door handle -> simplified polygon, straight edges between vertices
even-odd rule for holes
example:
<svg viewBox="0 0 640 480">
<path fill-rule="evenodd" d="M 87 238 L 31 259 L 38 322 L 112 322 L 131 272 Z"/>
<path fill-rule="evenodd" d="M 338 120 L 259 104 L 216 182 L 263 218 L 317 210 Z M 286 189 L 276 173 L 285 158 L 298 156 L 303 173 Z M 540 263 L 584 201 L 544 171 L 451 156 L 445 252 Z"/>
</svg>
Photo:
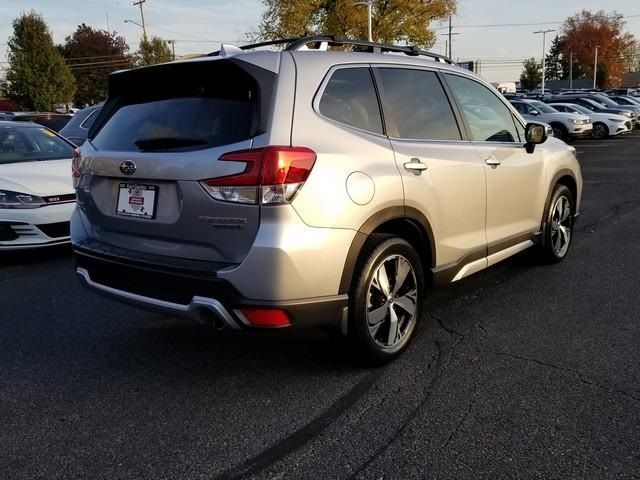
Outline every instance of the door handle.
<svg viewBox="0 0 640 480">
<path fill-rule="evenodd" d="M 416 175 L 420 175 L 423 171 L 428 169 L 428 165 L 423 163 L 417 158 L 411 158 L 410 162 L 404 163 L 403 165 L 405 169 L 415 174 Z"/>
<path fill-rule="evenodd" d="M 490 166 L 495 167 L 501 165 L 502 161 L 498 159 L 492 155 L 489 155 L 489 156 L 485 158 L 485 163 Z"/>
</svg>

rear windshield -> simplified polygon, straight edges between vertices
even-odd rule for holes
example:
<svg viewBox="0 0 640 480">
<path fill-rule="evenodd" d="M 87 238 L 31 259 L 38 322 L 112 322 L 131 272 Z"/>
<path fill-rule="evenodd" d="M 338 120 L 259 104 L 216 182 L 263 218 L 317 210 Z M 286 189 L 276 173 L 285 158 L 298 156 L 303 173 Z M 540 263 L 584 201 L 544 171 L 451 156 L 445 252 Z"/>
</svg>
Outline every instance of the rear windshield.
<svg viewBox="0 0 640 480">
<path fill-rule="evenodd" d="M 0 127 L 0 164 L 41 160 L 72 159 L 74 151 L 73 147 L 53 133 L 45 128 L 35 127 Z"/>
<path fill-rule="evenodd" d="M 255 135 L 259 120 L 259 86 L 254 78 L 235 64 L 223 61 L 186 65 L 175 64 L 161 68 L 151 68 L 123 74 L 131 78 L 123 78 L 110 87 L 110 99 L 105 107 L 108 117 L 92 140 L 94 147 L 103 150 L 132 151 L 175 151 L 207 148 L 233 143 L 251 138 Z"/>
<path fill-rule="evenodd" d="M 25 116 L 23 117 L 17 116 L 13 118 L 17 121 L 31 121 L 46 127 L 52 130 L 57 132 L 61 130 L 69 121 L 72 117 L 71 116 L 41 117 L 31 117 Z"/>
</svg>

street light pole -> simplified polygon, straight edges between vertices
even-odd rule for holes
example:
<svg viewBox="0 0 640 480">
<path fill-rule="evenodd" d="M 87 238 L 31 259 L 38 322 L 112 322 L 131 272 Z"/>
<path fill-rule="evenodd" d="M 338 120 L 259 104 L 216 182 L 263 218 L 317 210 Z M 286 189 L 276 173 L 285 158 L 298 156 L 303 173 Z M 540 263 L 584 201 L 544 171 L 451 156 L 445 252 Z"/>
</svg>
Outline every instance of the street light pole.
<svg viewBox="0 0 640 480">
<path fill-rule="evenodd" d="M 366 1 L 359 1 L 352 4 L 354 6 L 367 6 L 368 26 L 368 41 L 373 42 L 372 29 L 372 6 L 374 2 L 379 0 L 368 0 Z"/>
<path fill-rule="evenodd" d="M 550 29 L 546 30 L 541 30 L 532 33 L 537 34 L 543 34 L 543 41 L 542 64 L 542 90 L 541 92 L 544 96 L 545 90 L 545 79 L 546 67 L 545 63 L 546 49 L 546 34 L 551 32 L 555 32 L 557 30 Z"/>
<path fill-rule="evenodd" d="M 595 56 L 594 65 L 593 84 L 593 89 L 596 89 L 596 85 L 597 85 L 596 81 L 597 77 L 597 67 L 598 55 L 598 51 L 599 45 L 596 45 L 595 48 Z"/>
<path fill-rule="evenodd" d="M 573 53 L 574 52 L 570 51 L 570 55 L 569 74 L 569 88 L 572 89 L 573 87 Z"/>
</svg>

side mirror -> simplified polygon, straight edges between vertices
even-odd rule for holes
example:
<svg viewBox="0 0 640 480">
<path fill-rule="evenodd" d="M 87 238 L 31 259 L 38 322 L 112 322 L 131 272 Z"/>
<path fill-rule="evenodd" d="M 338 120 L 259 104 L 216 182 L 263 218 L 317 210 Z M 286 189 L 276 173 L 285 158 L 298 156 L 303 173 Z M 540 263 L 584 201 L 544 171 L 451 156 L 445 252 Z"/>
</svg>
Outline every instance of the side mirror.
<svg viewBox="0 0 640 480">
<path fill-rule="evenodd" d="M 545 125 L 537 123 L 529 123 L 526 125 L 525 134 L 526 141 L 525 148 L 528 154 L 532 154 L 535 149 L 535 145 L 544 143 L 548 139 L 547 129 Z"/>
<path fill-rule="evenodd" d="M 537 116 L 541 113 L 539 111 L 535 110 L 531 110 L 530 113 L 532 115 Z"/>
</svg>

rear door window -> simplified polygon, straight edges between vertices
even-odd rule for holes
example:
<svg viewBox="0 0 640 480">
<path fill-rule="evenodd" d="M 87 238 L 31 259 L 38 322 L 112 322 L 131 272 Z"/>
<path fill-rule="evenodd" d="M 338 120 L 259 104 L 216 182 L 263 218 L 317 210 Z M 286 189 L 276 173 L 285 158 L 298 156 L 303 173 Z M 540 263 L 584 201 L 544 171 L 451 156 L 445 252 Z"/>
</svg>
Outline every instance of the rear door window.
<svg viewBox="0 0 640 480">
<path fill-rule="evenodd" d="M 389 123 L 395 125 L 397 132 L 390 132 L 390 135 L 408 139 L 433 140 L 461 140 L 461 135 L 451 106 L 443 88 L 435 72 L 424 70 L 397 68 L 376 68 L 379 76 L 385 103 L 385 117 Z M 390 111 L 386 109 L 387 104 Z"/>
<path fill-rule="evenodd" d="M 255 136 L 259 122 L 260 88 L 257 81 L 247 72 L 229 61 L 213 61 L 199 64 L 179 65 L 172 64 L 163 68 L 151 67 L 130 73 L 125 71 L 125 76 L 115 88 L 110 88 L 110 99 L 104 107 L 108 117 L 91 140 L 97 149 L 121 151 L 175 151 L 208 148 L 236 143 Z"/>
<path fill-rule="evenodd" d="M 352 68 L 341 68 L 334 71 L 322 94 L 319 104 L 319 110 L 321 114 L 340 123 L 363 130 L 379 134 L 383 133 L 380 109 L 370 69 L 366 67 L 356 67 Z"/>
</svg>

